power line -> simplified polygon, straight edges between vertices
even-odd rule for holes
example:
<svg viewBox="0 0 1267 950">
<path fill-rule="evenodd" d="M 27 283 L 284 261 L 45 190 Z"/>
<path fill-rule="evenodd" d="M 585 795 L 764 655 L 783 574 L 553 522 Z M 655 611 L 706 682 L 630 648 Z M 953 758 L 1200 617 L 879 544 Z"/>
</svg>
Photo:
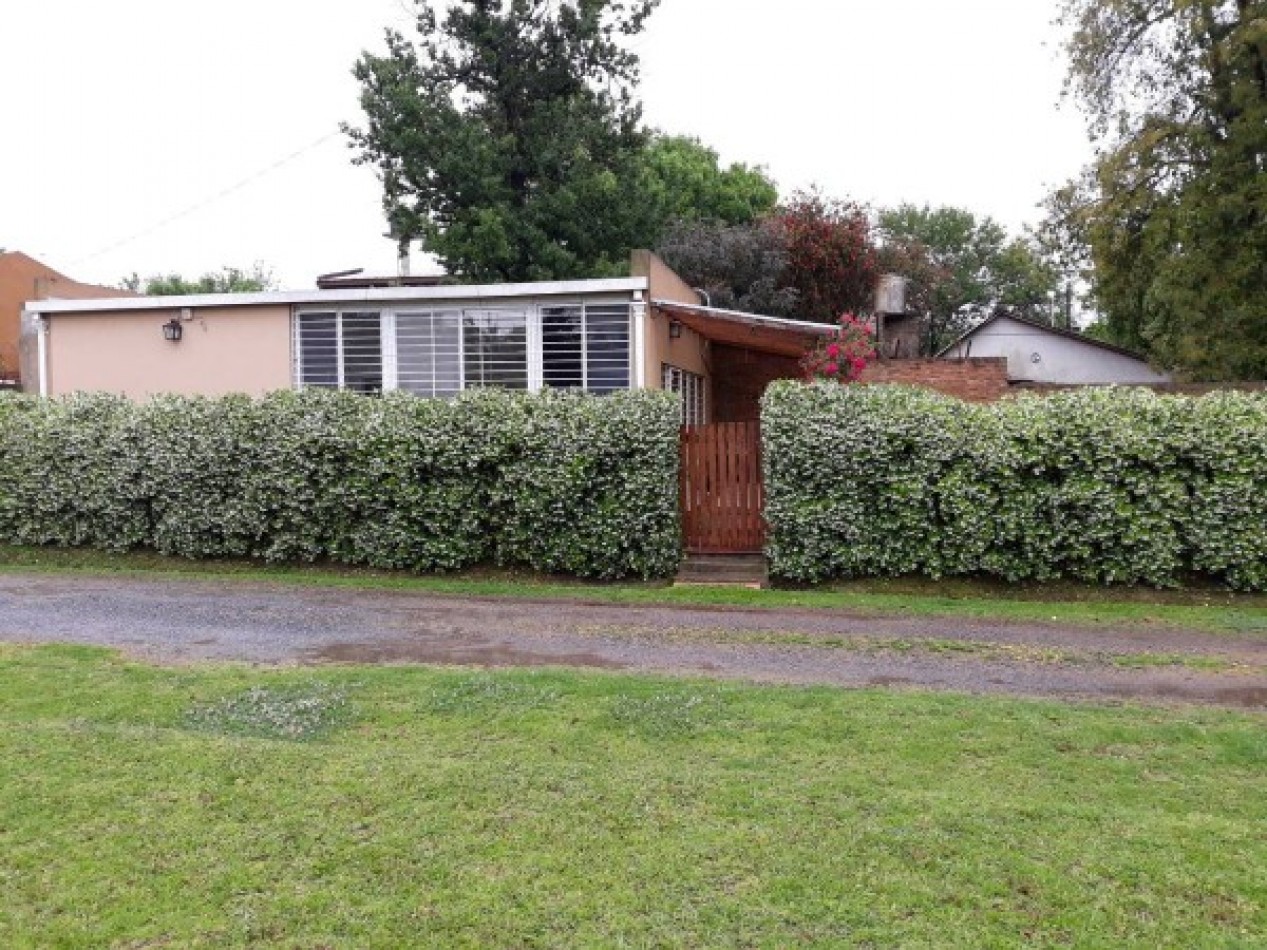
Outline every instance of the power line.
<svg viewBox="0 0 1267 950">
<path fill-rule="evenodd" d="M 144 229 L 104 247 L 73 262 L 70 266 L 74 267 L 93 260 L 162 229 L 175 222 L 207 207 L 240 190 L 299 158 L 343 133 L 336 131 L 325 135 L 216 193 L 167 217 Z"/>
</svg>

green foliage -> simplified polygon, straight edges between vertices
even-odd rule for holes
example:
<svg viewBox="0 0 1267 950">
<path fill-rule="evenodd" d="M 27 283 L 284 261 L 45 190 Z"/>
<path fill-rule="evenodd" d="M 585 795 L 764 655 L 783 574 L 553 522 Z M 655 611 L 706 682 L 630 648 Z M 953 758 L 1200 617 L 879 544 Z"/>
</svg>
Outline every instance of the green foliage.
<svg viewBox="0 0 1267 950">
<path fill-rule="evenodd" d="M 249 270 L 227 266 L 216 272 L 209 272 L 196 279 L 187 279 L 178 274 L 152 275 L 143 280 L 135 272 L 120 283 L 123 289 L 151 296 L 174 296 L 203 294 L 256 292 L 276 289 L 276 281 L 271 271 L 259 262 Z"/>
<path fill-rule="evenodd" d="M 166 396 L 141 406 L 113 396 L 83 395 L 44 401 L 10 394 L 0 400 L 0 450 L 7 462 L 0 474 L 0 536 L 11 543 L 125 549 L 144 547 L 187 558 L 250 557 L 276 562 L 326 559 L 347 564 L 420 571 L 451 570 L 486 561 L 594 577 L 661 576 L 674 571 L 679 555 L 676 485 L 678 408 L 671 395 L 625 392 L 602 398 L 550 393 L 537 396 L 491 391 L 468 393 L 453 401 L 421 400 L 402 393 L 371 400 L 354 394 L 309 391 L 276 393 L 260 399 Z"/>
<path fill-rule="evenodd" d="M 1095 162 L 1078 180 L 1057 191 L 1048 201 L 1055 231 L 1086 249 L 1095 300 L 1115 341 L 1142 348 L 1158 362 L 1197 379 L 1258 379 L 1267 373 L 1267 163 L 1267 4 L 1265 0 L 1066 0 L 1063 19 L 1068 28 L 1069 88 L 1088 112 L 1093 134 L 1104 143 Z"/>
<path fill-rule="evenodd" d="M 453 274 L 475 281 L 520 281 L 598 276 L 624 270 L 642 212 L 634 198 L 643 169 L 642 156 L 647 139 L 632 91 L 637 79 L 637 57 L 621 44 L 641 31 L 657 0 L 601 0 L 553 5 L 525 0 L 461 0 L 439 16 L 429 5 L 419 5 L 417 45 L 388 30 L 386 55 L 364 54 L 353 71 L 362 85 L 361 104 L 367 120 L 364 129 L 346 128 L 362 162 L 377 168 L 384 187 L 384 208 L 394 234 L 402 243 L 417 239 Z"/>
<path fill-rule="evenodd" d="M 729 225 L 711 221 L 680 221 L 669 227 L 655 246 L 656 253 L 690 286 L 704 290 L 711 305 L 721 308 L 781 317 L 795 317 L 798 298 L 796 290 L 786 285 L 784 279 L 788 264 L 788 249 L 784 233 L 767 219 L 753 223 Z"/>
<path fill-rule="evenodd" d="M 639 200 L 649 213 L 648 246 L 654 246 L 654 237 L 670 221 L 700 221 L 732 226 L 750 223 L 771 212 L 778 201 L 778 189 L 762 169 L 735 163 L 724 169 L 720 167 L 718 153 L 693 137 L 656 135 L 643 153 L 641 159 L 644 175 Z"/>
<path fill-rule="evenodd" d="M 142 427 L 135 409 L 124 397 L 76 395 L 48 402 L 8 393 L 0 397 L 0 455 L 6 462 L 0 469 L 0 534 L 18 544 L 84 546 L 120 551 L 145 543 L 149 531 L 148 500 L 143 476 Z"/>
<path fill-rule="evenodd" d="M 926 352 L 934 353 L 950 343 L 977 322 L 997 312 L 1008 312 L 1045 322 L 1050 320 L 1051 296 L 1058 288 L 1059 274 L 1032 240 L 1009 237 L 1005 229 L 989 217 L 980 219 L 964 208 L 905 205 L 880 210 L 877 229 L 881 240 L 881 269 L 908 278 L 908 309 L 925 317 Z"/>
<path fill-rule="evenodd" d="M 679 458 L 679 430 L 675 399 L 624 394 L 612 394 L 599 403 L 564 397 L 514 401 L 502 411 L 516 412 L 510 431 L 517 437 L 512 452 L 505 455 L 490 495 L 499 523 L 495 536 L 497 561 L 502 564 L 527 564 L 544 571 L 610 578 L 630 574 L 648 577 L 666 575 L 676 569 L 680 547 L 677 486 Z"/>
<path fill-rule="evenodd" d="M 1012 581 L 1069 578 L 1087 582 L 1173 586 L 1194 573 L 1245 590 L 1267 590 L 1267 541 L 1260 528 L 1267 520 L 1267 396 L 1227 392 L 1199 399 L 1159 396 L 1144 390 L 1088 390 L 975 405 L 920 389 L 781 383 L 771 386 L 762 403 L 771 572 L 797 581 L 818 581 L 835 577 L 986 574 Z"/>
</svg>

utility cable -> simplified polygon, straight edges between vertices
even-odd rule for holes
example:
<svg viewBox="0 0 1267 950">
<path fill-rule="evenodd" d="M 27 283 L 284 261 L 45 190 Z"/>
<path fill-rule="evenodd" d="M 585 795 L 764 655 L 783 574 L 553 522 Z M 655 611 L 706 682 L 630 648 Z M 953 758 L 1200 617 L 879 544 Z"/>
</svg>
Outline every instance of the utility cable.
<svg viewBox="0 0 1267 950">
<path fill-rule="evenodd" d="M 76 267 L 149 235 L 179 220 L 205 208 L 229 196 L 299 158 L 330 140 L 342 134 L 339 130 L 327 134 L 218 192 L 163 219 L 131 235 L 106 246 L 71 263 L 70 267 Z"/>
</svg>

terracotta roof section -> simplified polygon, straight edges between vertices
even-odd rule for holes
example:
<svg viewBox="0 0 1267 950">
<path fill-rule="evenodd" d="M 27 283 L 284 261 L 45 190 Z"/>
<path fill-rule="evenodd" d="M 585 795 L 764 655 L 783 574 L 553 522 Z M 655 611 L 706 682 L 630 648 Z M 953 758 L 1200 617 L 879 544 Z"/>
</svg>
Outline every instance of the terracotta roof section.
<svg viewBox="0 0 1267 950">
<path fill-rule="evenodd" d="M 53 299 L 90 299 L 128 297 L 135 295 L 121 289 L 88 284 L 74 280 L 20 251 L 0 252 L 0 376 L 11 376 L 17 372 L 19 338 L 21 314 L 27 301 Z"/>
<path fill-rule="evenodd" d="M 72 279 L 22 252 L 0 252 L 0 287 L 21 289 L 18 302 L 35 299 L 74 299 L 136 296 L 135 293 L 117 288 L 85 283 Z"/>
</svg>

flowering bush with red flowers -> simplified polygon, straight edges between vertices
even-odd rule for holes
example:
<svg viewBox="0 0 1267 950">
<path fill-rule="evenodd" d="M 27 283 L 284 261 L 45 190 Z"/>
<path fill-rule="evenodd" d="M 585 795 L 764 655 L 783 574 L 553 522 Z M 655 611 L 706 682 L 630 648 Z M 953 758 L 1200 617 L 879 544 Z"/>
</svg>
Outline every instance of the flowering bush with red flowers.
<svg viewBox="0 0 1267 950">
<path fill-rule="evenodd" d="M 823 379 L 849 383 L 859 378 L 868 363 L 876 358 L 877 352 L 871 327 L 852 314 L 846 313 L 840 317 L 838 327 L 833 335 L 826 337 L 803 357 L 801 364 L 809 380 Z"/>
</svg>

